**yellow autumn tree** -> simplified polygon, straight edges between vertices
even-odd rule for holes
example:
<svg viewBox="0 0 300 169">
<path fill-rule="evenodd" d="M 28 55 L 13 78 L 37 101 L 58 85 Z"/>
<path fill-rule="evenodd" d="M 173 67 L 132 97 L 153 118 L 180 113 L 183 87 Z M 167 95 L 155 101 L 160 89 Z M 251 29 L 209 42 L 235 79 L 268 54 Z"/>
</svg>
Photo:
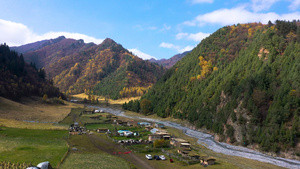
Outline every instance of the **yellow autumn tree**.
<svg viewBox="0 0 300 169">
<path fill-rule="evenodd" d="M 199 64 L 202 69 L 200 75 L 197 76 L 198 81 L 199 80 L 203 79 L 208 75 L 214 70 L 217 70 L 217 67 L 213 67 L 212 62 L 211 60 L 206 61 L 203 56 L 201 56 L 198 58 L 200 62 Z"/>
</svg>

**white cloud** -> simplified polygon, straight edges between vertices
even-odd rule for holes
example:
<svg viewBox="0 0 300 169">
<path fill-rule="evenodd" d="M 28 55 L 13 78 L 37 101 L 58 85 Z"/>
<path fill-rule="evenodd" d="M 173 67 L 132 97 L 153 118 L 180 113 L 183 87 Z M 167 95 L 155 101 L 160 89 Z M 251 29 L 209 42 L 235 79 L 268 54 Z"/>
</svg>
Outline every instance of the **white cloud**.
<svg viewBox="0 0 300 169">
<path fill-rule="evenodd" d="M 190 34 L 186 33 L 179 33 L 176 35 L 176 39 L 179 40 L 184 38 L 188 36 Z"/>
<path fill-rule="evenodd" d="M 150 27 L 147 28 L 151 30 L 156 30 L 158 28 L 154 26 L 150 26 Z"/>
<path fill-rule="evenodd" d="M 193 46 L 187 46 L 179 50 L 179 53 L 182 53 L 186 51 L 190 51 L 195 47 Z"/>
<path fill-rule="evenodd" d="M 180 40 L 181 39 L 185 38 L 189 40 L 192 40 L 197 42 L 201 42 L 202 40 L 203 39 L 209 36 L 211 34 L 207 33 L 204 33 L 201 32 L 197 33 L 194 34 L 192 32 L 191 34 L 187 33 L 179 33 L 176 35 L 176 39 Z"/>
<path fill-rule="evenodd" d="M 183 52 L 192 50 L 194 47 L 192 46 L 187 46 L 183 48 L 182 48 L 179 46 L 169 43 L 162 42 L 159 46 L 165 48 L 167 48 L 175 50 L 180 53 L 184 53 Z"/>
<path fill-rule="evenodd" d="M 213 3 L 214 0 L 189 0 L 192 4 L 205 3 Z"/>
<path fill-rule="evenodd" d="M 0 43 L 5 43 L 10 46 L 17 46 L 42 40 L 49 39 L 57 38 L 59 36 L 64 36 L 67 38 L 79 39 L 83 39 L 86 43 L 93 42 L 97 44 L 100 44 L 103 40 L 104 39 L 99 39 L 82 34 L 78 33 L 60 32 L 50 32 L 40 35 L 36 34 L 25 25 L 20 23 L 17 23 L 0 19 L 0 35 L 1 33 L 0 39 Z"/>
<path fill-rule="evenodd" d="M 196 22 L 192 21 L 186 21 L 182 23 L 184 24 L 182 25 L 192 26 L 196 26 Z"/>
<path fill-rule="evenodd" d="M 161 27 L 160 31 L 166 31 L 171 29 L 171 26 L 169 26 L 165 24 L 164 24 L 162 28 Z"/>
<path fill-rule="evenodd" d="M 162 42 L 159 46 L 165 48 L 174 49 L 178 49 L 179 47 L 174 45 L 174 44 Z"/>
<path fill-rule="evenodd" d="M 151 60 L 149 59 L 153 58 L 157 60 L 156 58 L 148 54 L 144 53 L 137 49 L 128 49 L 129 51 L 136 55 L 144 60 Z"/>
<path fill-rule="evenodd" d="M 196 25 L 199 26 L 203 26 L 207 24 L 216 24 L 225 26 L 226 25 L 230 25 L 240 23 L 258 22 L 265 23 L 265 24 L 270 20 L 273 22 L 278 19 L 281 20 L 292 20 L 300 18 L 300 12 L 289 13 L 285 14 L 277 14 L 272 12 L 266 13 L 257 13 L 251 12 L 245 9 L 245 6 L 239 6 L 241 7 L 237 7 L 229 9 L 225 8 L 226 9 L 220 9 L 203 15 L 199 15 L 193 20 L 184 22 L 183 24 L 190 26 Z"/>
<path fill-rule="evenodd" d="M 5 43 L 8 45 L 18 45 L 23 44 L 31 40 L 29 38 L 35 35 L 30 31 L 28 27 L 22 24 L 4 20 L 0 19 L 0 35 L 1 33 L 0 39 L 0 43 Z"/>
<path fill-rule="evenodd" d="M 292 10 L 297 10 L 299 8 L 300 4 L 300 0 L 292 0 L 292 2 L 290 6 L 289 4 L 289 9 Z"/>
<path fill-rule="evenodd" d="M 263 10 L 267 10 L 275 3 L 279 1 L 280 0 L 252 0 L 252 4 L 251 5 L 254 12 L 258 12 Z"/>
</svg>

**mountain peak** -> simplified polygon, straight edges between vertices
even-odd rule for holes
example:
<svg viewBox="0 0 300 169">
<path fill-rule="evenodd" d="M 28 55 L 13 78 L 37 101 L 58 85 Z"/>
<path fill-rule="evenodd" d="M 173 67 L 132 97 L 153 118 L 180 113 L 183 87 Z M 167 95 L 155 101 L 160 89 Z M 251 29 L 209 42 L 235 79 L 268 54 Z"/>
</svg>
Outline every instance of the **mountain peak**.
<svg viewBox="0 0 300 169">
<path fill-rule="evenodd" d="M 99 45 L 112 45 L 113 43 L 113 45 L 117 44 L 115 41 L 109 38 L 107 38 Z"/>
<path fill-rule="evenodd" d="M 125 51 L 129 52 L 127 50 L 123 48 L 123 46 L 117 43 L 113 40 L 109 38 L 106 38 L 99 46 L 99 50 L 108 49 L 110 49 L 115 50 L 120 52 L 121 51 Z"/>
</svg>

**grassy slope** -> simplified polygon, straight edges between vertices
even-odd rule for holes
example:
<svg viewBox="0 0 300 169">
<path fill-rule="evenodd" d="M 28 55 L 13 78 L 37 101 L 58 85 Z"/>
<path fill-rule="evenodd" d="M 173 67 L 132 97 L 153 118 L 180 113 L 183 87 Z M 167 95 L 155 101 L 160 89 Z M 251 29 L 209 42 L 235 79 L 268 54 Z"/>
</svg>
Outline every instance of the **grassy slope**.
<svg viewBox="0 0 300 169">
<path fill-rule="evenodd" d="M 42 103 L 40 98 L 29 98 L 23 99 L 22 103 L 19 103 L 0 97 L 0 149 L 0 161 L 6 161 L 22 163 L 24 162 L 36 165 L 41 162 L 45 161 L 49 161 L 54 168 L 59 163 L 63 156 L 68 151 L 68 147 L 66 140 L 68 137 L 67 130 L 67 126 L 62 126 L 57 124 L 32 122 L 24 122 L 24 120 L 29 121 L 57 122 L 63 119 L 70 111 L 71 107 L 77 107 L 77 105 L 66 103 L 66 105 L 51 105 Z"/>
<path fill-rule="evenodd" d="M 77 105 L 66 102 L 66 105 L 55 105 L 43 103 L 40 98 L 28 98 L 24 99 L 21 103 L 16 102 L 0 97 L 0 118 L 5 119 L 17 120 L 22 121 L 24 120 L 29 121 L 37 121 L 58 122 L 62 120 L 70 111 L 71 108 L 79 105 Z"/>
</svg>

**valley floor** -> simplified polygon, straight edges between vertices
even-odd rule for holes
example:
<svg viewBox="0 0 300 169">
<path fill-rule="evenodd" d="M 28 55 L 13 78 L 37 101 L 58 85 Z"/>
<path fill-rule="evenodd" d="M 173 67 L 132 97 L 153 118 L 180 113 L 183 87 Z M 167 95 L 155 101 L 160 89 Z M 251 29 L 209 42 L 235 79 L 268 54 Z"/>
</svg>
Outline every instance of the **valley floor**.
<svg viewBox="0 0 300 169">
<path fill-rule="evenodd" d="M 93 122 L 88 116 L 84 116 L 79 119 L 79 113 L 84 109 L 84 105 L 79 105 L 66 102 L 66 105 L 51 105 L 43 103 L 39 98 L 30 98 L 20 103 L 14 102 L 0 97 L 0 162 L 7 161 L 14 163 L 23 163 L 35 165 L 44 161 L 49 161 L 54 168 L 121 168 L 149 168 L 183 168 L 187 169 L 196 168 L 203 168 L 200 164 L 187 165 L 175 160 L 175 164 L 167 161 L 146 160 L 145 153 L 133 152 L 126 154 L 119 154 L 113 152 L 128 152 L 131 148 L 121 146 L 116 143 L 111 141 L 105 134 L 97 133 L 82 135 L 67 135 L 68 126 L 76 121 L 83 122 Z M 215 157 L 217 161 L 216 165 L 208 166 L 210 168 L 280 168 L 280 167 L 265 163 L 240 157 L 230 156 L 214 152 L 198 144 L 196 139 L 185 135 L 185 133 L 173 127 L 168 127 L 168 132 L 174 136 L 183 138 L 190 141 L 197 150 L 203 154 Z M 116 109 L 110 109 L 116 112 L 122 112 L 119 107 L 111 105 Z M 136 116 L 134 117 L 142 116 L 138 114 L 126 113 Z M 95 105 L 102 108 L 107 104 Z M 109 111 L 109 108 L 104 109 Z"/>
</svg>

